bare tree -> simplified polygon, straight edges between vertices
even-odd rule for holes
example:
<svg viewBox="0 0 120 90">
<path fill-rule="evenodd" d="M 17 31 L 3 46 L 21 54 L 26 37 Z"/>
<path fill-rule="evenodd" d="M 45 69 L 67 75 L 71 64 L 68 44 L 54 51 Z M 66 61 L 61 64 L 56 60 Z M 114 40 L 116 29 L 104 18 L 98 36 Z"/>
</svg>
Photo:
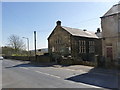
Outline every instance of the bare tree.
<svg viewBox="0 0 120 90">
<path fill-rule="evenodd" d="M 8 38 L 9 44 L 15 51 L 16 52 L 24 49 L 25 45 L 23 41 L 22 42 L 22 38 L 21 40 L 20 37 L 16 35 L 12 35 Z"/>
</svg>

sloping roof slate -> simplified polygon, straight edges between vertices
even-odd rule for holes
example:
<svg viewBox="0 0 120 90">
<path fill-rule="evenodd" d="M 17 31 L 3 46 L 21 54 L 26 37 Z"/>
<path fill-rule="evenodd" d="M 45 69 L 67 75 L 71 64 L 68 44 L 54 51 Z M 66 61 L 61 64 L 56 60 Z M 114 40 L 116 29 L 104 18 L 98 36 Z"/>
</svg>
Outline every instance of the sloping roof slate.
<svg viewBox="0 0 120 90">
<path fill-rule="evenodd" d="M 67 27 L 63 26 L 62 27 L 62 28 L 74 36 L 78 36 L 92 38 L 100 38 L 93 32 L 88 31 L 90 32 L 87 31 L 84 31 L 80 29 L 72 28 Z"/>
<path fill-rule="evenodd" d="M 111 15 L 120 13 L 120 3 L 115 5 L 114 5 L 111 9 L 106 12 L 102 17 L 105 17 Z"/>
</svg>

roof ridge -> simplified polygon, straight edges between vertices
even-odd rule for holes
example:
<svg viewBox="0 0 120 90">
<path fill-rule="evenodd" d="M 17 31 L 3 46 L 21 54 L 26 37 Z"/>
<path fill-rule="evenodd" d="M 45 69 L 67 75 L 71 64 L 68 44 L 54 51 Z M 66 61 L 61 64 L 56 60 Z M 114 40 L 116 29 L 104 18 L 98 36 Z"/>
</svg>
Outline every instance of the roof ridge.
<svg viewBox="0 0 120 90">
<path fill-rule="evenodd" d="M 115 6 L 120 5 L 120 2 L 114 5 L 112 6 Z"/>
<path fill-rule="evenodd" d="M 70 27 L 64 26 L 60 26 L 63 27 L 74 29 L 77 29 L 82 30 L 82 29 Z"/>
<path fill-rule="evenodd" d="M 95 33 L 91 31 L 92 32 L 88 31 L 84 31 L 80 29 L 67 27 L 65 26 L 60 26 L 69 33 L 73 35 L 74 36 L 78 36 L 92 38 L 98 38 L 98 37 Z"/>
<path fill-rule="evenodd" d="M 116 14 L 120 12 L 118 8 L 120 4 L 120 3 L 113 5 L 102 17 L 110 16 L 111 15 Z"/>
<path fill-rule="evenodd" d="M 74 28 L 65 26 L 61 26 L 61 27 L 65 27 L 68 28 L 81 30 L 81 31 L 85 32 L 96 33 L 93 31 L 87 31 L 89 30 L 83 31 L 85 29 Z"/>
</svg>

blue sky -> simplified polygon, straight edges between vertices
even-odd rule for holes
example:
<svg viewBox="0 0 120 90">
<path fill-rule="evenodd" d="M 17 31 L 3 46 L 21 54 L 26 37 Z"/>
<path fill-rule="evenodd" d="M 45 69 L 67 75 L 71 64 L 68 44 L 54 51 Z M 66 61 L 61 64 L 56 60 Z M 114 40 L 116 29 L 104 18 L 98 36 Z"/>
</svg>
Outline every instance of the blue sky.
<svg viewBox="0 0 120 90">
<path fill-rule="evenodd" d="M 116 2 L 3 2 L 2 5 L 2 28 L 3 32 L 2 35 L 2 40 L 3 46 L 8 44 L 8 37 L 13 34 L 17 35 L 21 37 L 25 37 L 29 38 L 30 42 L 30 49 L 34 49 L 34 39 L 33 32 L 36 31 L 37 33 L 37 48 L 47 48 L 48 44 L 47 43 L 47 38 L 52 31 L 56 25 L 56 21 L 59 20 L 63 21 L 62 22 L 62 26 L 66 26 L 76 28 L 82 29 L 86 29 L 89 31 L 93 31 L 95 32 L 98 27 L 102 27 L 100 26 L 101 20 L 100 22 L 100 17 L 104 15 Z M 24 38 L 23 40 L 26 42 L 26 41 Z"/>
</svg>

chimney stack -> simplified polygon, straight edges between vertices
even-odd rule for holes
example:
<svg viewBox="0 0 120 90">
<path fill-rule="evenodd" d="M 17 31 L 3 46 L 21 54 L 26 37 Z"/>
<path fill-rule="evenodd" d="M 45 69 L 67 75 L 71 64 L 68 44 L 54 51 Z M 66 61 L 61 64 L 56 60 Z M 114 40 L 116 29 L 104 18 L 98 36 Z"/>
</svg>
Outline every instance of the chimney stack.
<svg viewBox="0 0 120 90">
<path fill-rule="evenodd" d="M 85 29 L 83 29 L 83 31 L 88 31 Z"/>
<path fill-rule="evenodd" d="M 97 33 L 100 33 L 100 28 L 97 28 Z"/>
<path fill-rule="evenodd" d="M 59 21 L 56 22 L 57 26 L 61 26 L 61 21 L 57 20 Z"/>
</svg>

